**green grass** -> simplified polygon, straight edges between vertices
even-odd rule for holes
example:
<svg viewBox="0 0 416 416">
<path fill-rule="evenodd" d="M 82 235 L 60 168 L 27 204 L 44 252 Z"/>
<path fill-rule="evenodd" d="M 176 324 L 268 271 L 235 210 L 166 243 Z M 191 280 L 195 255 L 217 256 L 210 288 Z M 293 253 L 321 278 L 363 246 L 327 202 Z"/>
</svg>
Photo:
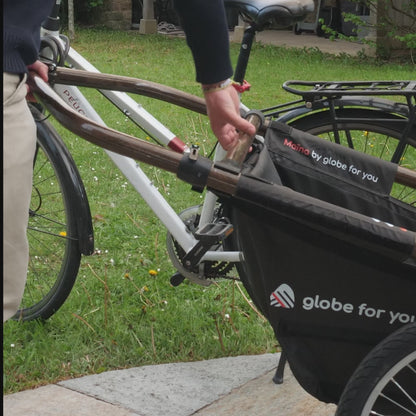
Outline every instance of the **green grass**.
<svg viewBox="0 0 416 416">
<path fill-rule="evenodd" d="M 79 168 L 89 196 L 95 231 L 95 254 L 83 259 L 78 279 L 68 300 L 59 311 L 45 323 L 33 322 L 22 323 L 10 321 L 5 324 L 3 341 L 5 382 L 4 393 L 10 393 L 68 378 L 110 370 L 154 363 L 208 359 L 223 356 L 273 352 L 279 349 L 270 325 L 252 309 L 251 304 L 244 298 L 242 286 L 232 281 L 217 282 L 207 288 L 185 283 L 175 289 L 168 281 L 174 270 L 168 259 L 165 246 L 165 230 L 159 221 L 100 149 L 59 129 Z M 132 76 L 166 84 L 199 95 L 190 53 L 184 40 L 159 36 L 142 36 L 135 32 L 119 32 L 79 29 L 73 46 L 103 72 Z M 253 88 L 243 97 L 250 108 L 262 108 L 291 97 L 280 88 L 285 79 L 315 80 L 320 79 L 411 79 L 415 74 L 412 66 L 378 63 L 369 58 L 333 57 L 314 50 L 289 50 L 271 46 L 255 45 L 247 75 Z M 139 102 L 186 142 L 199 144 L 206 155 L 210 152 L 215 142 L 206 118 L 160 102 L 138 97 Z M 203 196 L 193 192 L 171 174 L 149 167 L 143 167 L 172 206 L 179 212 L 190 206 L 199 204 Z M 97 109 L 110 126 L 146 139 L 146 133 L 139 131 L 99 95 L 87 91 Z M 235 63 L 239 45 L 232 45 L 232 56 Z"/>
</svg>

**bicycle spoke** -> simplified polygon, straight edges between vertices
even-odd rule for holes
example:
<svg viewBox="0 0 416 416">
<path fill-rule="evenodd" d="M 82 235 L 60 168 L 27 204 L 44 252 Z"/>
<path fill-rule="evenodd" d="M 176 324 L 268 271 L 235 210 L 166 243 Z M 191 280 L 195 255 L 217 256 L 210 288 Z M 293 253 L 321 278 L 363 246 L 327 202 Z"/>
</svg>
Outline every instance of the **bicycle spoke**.
<svg viewBox="0 0 416 416">
<path fill-rule="evenodd" d="M 416 412 L 415 412 L 410 409 L 405 407 L 392 398 L 387 396 L 382 393 L 381 392 L 380 396 L 392 404 L 397 408 L 401 410 L 406 412 L 406 414 L 412 416 L 416 416 Z M 404 413 L 403 416 L 405 416 Z"/>
<path fill-rule="evenodd" d="M 416 400 L 414 400 L 398 382 L 393 378 L 392 381 L 397 388 L 402 392 L 404 396 L 406 396 L 416 409 Z"/>
</svg>

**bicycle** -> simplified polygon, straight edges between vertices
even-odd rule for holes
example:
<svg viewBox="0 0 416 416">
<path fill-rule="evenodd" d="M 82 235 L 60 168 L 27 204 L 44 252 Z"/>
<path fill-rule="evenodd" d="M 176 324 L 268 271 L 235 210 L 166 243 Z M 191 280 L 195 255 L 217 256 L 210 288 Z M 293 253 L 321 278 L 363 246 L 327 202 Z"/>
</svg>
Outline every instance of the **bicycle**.
<svg viewBox="0 0 416 416">
<path fill-rule="evenodd" d="M 415 136 L 412 134 L 413 130 L 412 112 L 414 108 L 411 100 L 415 98 L 412 90 L 407 90 L 403 95 L 409 98 L 408 107 L 408 118 L 393 116 L 387 113 L 388 117 L 380 116 L 381 112 L 377 113 L 377 119 L 366 119 L 362 117 L 358 117 L 358 121 L 356 120 L 349 121 L 351 124 L 346 124 L 348 120 L 343 122 L 343 130 L 350 132 L 352 129 L 344 127 L 352 125 L 352 122 L 357 123 L 361 130 L 363 125 L 370 126 L 378 132 L 384 132 L 388 131 L 395 132 L 391 135 L 402 144 L 404 140 L 408 140 L 404 147 L 414 148 L 412 141 Z M 188 271 L 198 265 L 198 262 L 203 259 L 213 246 L 220 245 L 223 239 L 229 234 L 230 230 L 229 224 L 220 219 L 216 222 L 212 223 L 207 223 L 205 227 L 200 227 L 195 231 L 196 243 L 189 251 L 184 251 L 184 256 L 181 260 L 183 261 L 182 266 Z M 235 182 L 232 180 L 233 176 L 228 173 L 222 173 L 217 177 L 219 172 L 215 172 L 213 179 L 208 173 L 208 184 L 214 189 L 226 192 L 234 192 Z M 173 156 L 171 151 L 168 158 L 166 153 L 161 151 L 161 157 L 155 156 L 159 160 L 166 159 L 162 167 L 167 170 L 175 171 L 177 162 L 183 159 L 179 153 Z M 146 159 L 147 155 L 143 155 L 143 149 L 140 149 L 140 152 L 133 152 L 132 149 L 124 147 L 119 144 L 111 149 L 123 154 L 129 154 L 140 160 Z M 93 139 L 95 135 L 93 130 L 102 132 L 103 136 L 111 133 L 99 124 L 95 125 L 91 124 L 88 128 L 91 133 L 87 132 L 84 127 L 79 126 L 74 129 L 78 128 L 86 135 Z M 348 91 L 345 90 L 345 85 L 341 86 L 338 83 L 337 88 L 331 87 L 329 93 L 330 96 L 337 98 L 338 103 L 341 99 L 342 105 L 353 100 L 342 101 L 342 97 L 337 97 L 340 95 L 339 90 L 342 96 L 345 92 L 348 96 Z M 399 179 L 405 184 L 414 185 L 415 178 L 413 174 L 404 170 L 398 170 L 400 174 L 405 172 L 404 177 Z M 68 71 L 57 70 L 55 80 L 62 81 Z M 190 153 L 185 157 L 191 161 L 197 159 L 196 149 L 192 149 Z M 101 76 L 94 76 L 91 74 L 89 78 L 88 86 L 94 85 L 93 82 L 96 82 Z M 388 89 L 378 89 L 377 93 L 385 94 L 389 94 Z M 189 226 L 191 229 L 195 224 L 195 217 L 192 216 Z M 195 104 L 195 100 L 190 98 L 187 102 L 191 106 Z M 202 186 L 198 180 L 192 184 L 196 187 Z M 233 252 L 224 251 L 224 257 L 216 257 L 221 259 Z M 213 259 L 218 255 L 213 249 L 211 254 Z M 323 93 L 322 90 L 318 89 L 316 94 L 320 97 Z M 124 83 L 118 77 L 117 81 L 119 86 Z M 105 146 L 111 147 L 112 146 L 109 142 L 105 140 Z M 129 143 L 130 138 L 123 136 L 126 140 L 125 145 Z M 78 85 L 82 85 L 82 80 L 77 77 Z M 410 133 L 403 133 L 407 126 Z M 297 110 L 305 111 L 301 105 Z M 58 118 L 64 125 L 63 119 L 59 119 L 59 112 L 57 112 Z M 353 96 L 357 94 L 357 90 L 350 94 Z M 406 175 L 409 175 L 409 182 L 407 182 Z M 331 103 L 326 106 L 331 109 Z M 344 106 L 341 106 L 341 111 L 344 110 Z M 204 259 L 211 260 L 208 256 Z M 178 97 L 184 97 L 178 93 Z M 152 152 L 156 151 L 152 146 Z M 176 240 L 176 234 L 172 238 Z M 339 124 L 334 122 L 335 127 Z M 261 142 L 261 137 L 257 139 Z M 121 88 L 127 88 L 126 85 Z M 330 102 L 332 100 L 324 99 Z M 104 141 L 99 144 L 103 145 Z M 200 111 L 204 111 L 201 107 Z M 315 115 L 313 111 L 311 115 Z M 403 84 L 398 85 L 403 87 Z M 396 84 L 395 88 L 399 87 Z M 374 94 L 374 91 L 369 92 Z M 306 104 L 306 109 L 309 107 Z M 238 251 L 234 253 L 240 253 Z M 111 138 L 111 136 L 106 137 Z"/>
<path fill-rule="evenodd" d="M 357 149 L 365 153 L 377 151 L 377 157 L 385 158 L 385 152 L 390 146 L 396 149 L 390 160 L 397 164 L 406 152 L 416 148 L 415 105 L 415 86 L 413 82 L 334 82 L 307 83 L 289 81 L 282 87 L 303 98 L 262 111 L 267 119 L 276 119 L 297 128 L 350 147 L 357 147 L 357 142 L 366 145 L 366 137 L 372 135 L 377 146 Z M 55 131 L 37 110 L 33 109 L 38 128 L 39 143 L 35 166 L 35 178 L 40 175 L 36 172 L 39 166 L 51 168 L 49 175 L 55 175 L 56 194 L 61 201 L 60 218 L 42 217 L 40 209 L 45 206 L 44 195 L 50 195 L 35 182 L 31 222 L 42 220 L 50 224 L 37 226 L 29 225 L 29 232 L 51 237 L 42 250 L 49 247 L 49 252 L 31 256 L 31 265 L 24 303 L 14 318 L 26 320 L 49 317 L 61 306 L 70 292 L 77 275 L 81 254 L 87 255 L 93 253 L 93 234 L 87 195 L 75 165 Z M 111 158 L 143 197 L 168 230 L 168 252 L 178 273 L 173 276 L 172 284 L 177 285 L 185 278 L 206 286 L 212 278 L 226 277 L 231 267 L 242 259 L 238 251 L 222 250 L 222 244 L 217 241 L 209 251 L 190 268 L 184 265 L 184 257 L 196 244 L 195 238 L 187 231 L 219 220 L 215 195 L 207 194 L 201 212 L 198 206 L 178 215 L 169 206 L 133 160 L 109 152 Z M 66 39 L 59 35 L 56 15 L 49 19 L 50 27 L 46 29 L 49 36 L 43 40 L 44 52 L 57 65 L 51 75 L 57 94 L 72 106 L 75 102 L 79 111 L 102 123 L 101 119 L 78 89 L 72 85 L 76 76 L 78 86 L 86 85 L 98 89 L 118 108 L 157 141 L 179 152 L 189 151 L 179 139 L 124 92 L 104 90 L 105 77 L 87 61 L 70 47 Z M 271 18 L 283 24 L 289 17 L 278 8 L 256 14 L 248 7 L 235 2 L 242 9 L 250 25 L 245 32 L 234 77 L 242 93 L 247 87 L 244 78 L 255 33 L 268 27 Z M 203 114 L 205 110 L 203 100 L 163 86 L 141 80 L 138 89 L 136 80 L 122 78 L 117 86 L 129 91 L 172 102 Z M 402 186 L 394 191 L 396 196 L 410 203 L 412 197 L 403 193 L 409 188 Z M 399 103 L 376 97 L 398 95 L 405 97 L 406 103 Z M 77 68 L 88 72 L 88 79 L 81 80 Z M 289 19 L 295 19 L 304 14 L 304 9 L 300 9 Z M 57 166 L 70 166 L 71 169 L 54 171 Z M 215 160 L 220 160 L 224 154 L 219 148 Z M 73 69 L 61 68 L 66 61 Z M 35 237 L 29 237 L 33 251 Z M 42 186 L 50 187 L 49 183 L 42 179 Z M 45 278 L 45 263 L 49 276 Z M 235 6 L 234 1 L 228 1 L 228 5 Z M 243 105 L 241 111 L 249 111 Z"/>
</svg>

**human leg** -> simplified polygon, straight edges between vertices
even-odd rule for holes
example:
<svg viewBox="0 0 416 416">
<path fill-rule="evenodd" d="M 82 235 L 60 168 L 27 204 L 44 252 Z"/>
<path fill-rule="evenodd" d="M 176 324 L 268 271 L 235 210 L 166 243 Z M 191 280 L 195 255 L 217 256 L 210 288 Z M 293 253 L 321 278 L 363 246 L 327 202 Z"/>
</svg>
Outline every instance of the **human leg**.
<svg viewBox="0 0 416 416">
<path fill-rule="evenodd" d="M 25 99 L 27 90 L 25 82 L 16 74 L 3 73 L 3 322 L 13 316 L 18 309 L 23 293 L 26 280 L 29 252 L 26 233 L 32 184 L 33 160 L 36 144 L 36 127 Z"/>
</svg>

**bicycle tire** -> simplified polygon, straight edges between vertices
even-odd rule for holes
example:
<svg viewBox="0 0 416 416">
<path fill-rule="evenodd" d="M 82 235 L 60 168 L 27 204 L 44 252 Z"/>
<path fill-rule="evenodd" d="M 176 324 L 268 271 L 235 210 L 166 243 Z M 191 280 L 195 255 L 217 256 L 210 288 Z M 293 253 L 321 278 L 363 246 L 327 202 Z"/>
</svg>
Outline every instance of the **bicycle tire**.
<svg viewBox="0 0 416 416">
<path fill-rule="evenodd" d="M 400 121 L 401 117 L 371 109 L 351 108 L 337 109 L 337 116 L 341 119 L 346 119 L 346 121 L 341 121 L 338 126 L 340 133 L 340 144 L 390 162 L 398 145 L 402 132 L 398 129 L 397 124 L 393 125 L 387 120 L 393 119 Z M 315 113 L 309 114 L 288 123 L 293 127 L 333 142 L 338 142 L 335 138 L 331 114 L 327 110 Z M 408 141 L 400 156 L 399 165 L 416 171 L 416 126 L 412 125 Z M 403 185 L 394 184 L 391 195 L 396 198 L 412 206 L 416 206 L 416 190 Z M 347 134 L 352 135 L 349 139 Z"/>
<path fill-rule="evenodd" d="M 362 416 L 377 415 L 404 416 L 416 414 L 416 322 L 402 327 L 378 344 L 364 359 L 352 376 L 345 388 L 338 405 L 336 416 Z"/>
<path fill-rule="evenodd" d="M 77 170 L 75 163 L 69 153 L 61 151 L 63 144 L 62 140 L 54 128 L 46 121 L 39 122 L 43 116 L 39 111 L 32 106 L 31 110 L 37 123 L 37 148 L 34 161 L 34 171 L 28 228 L 29 254 L 29 264 L 26 285 L 20 308 L 14 316 L 14 320 L 28 321 L 38 319 L 46 320 L 60 308 L 68 297 L 75 282 L 78 272 L 81 258 L 77 230 L 77 221 L 76 216 L 80 214 L 72 207 L 73 196 L 70 184 L 69 170 Z"/>
</svg>

